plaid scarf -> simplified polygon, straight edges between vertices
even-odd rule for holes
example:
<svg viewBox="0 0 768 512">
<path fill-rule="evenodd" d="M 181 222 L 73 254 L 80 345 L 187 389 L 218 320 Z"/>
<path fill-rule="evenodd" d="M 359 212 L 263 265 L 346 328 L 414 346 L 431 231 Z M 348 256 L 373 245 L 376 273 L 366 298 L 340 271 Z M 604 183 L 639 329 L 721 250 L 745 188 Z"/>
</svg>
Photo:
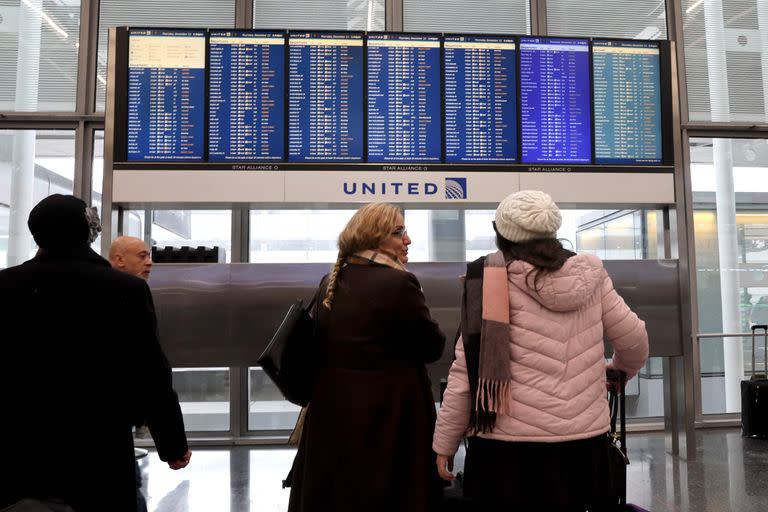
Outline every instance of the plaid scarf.
<svg viewBox="0 0 768 512">
<path fill-rule="evenodd" d="M 502 252 L 498 251 L 468 264 L 464 283 L 461 312 L 461 334 L 463 339 L 470 390 L 471 401 L 470 426 L 474 434 L 481 432 L 485 433 L 493 430 L 498 413 L 509 414 L 509 406 L 511 399 L 511 382 L 509 334 L 509 301 L 506 263 Z"/>
<path fill-rule="evenodd" d="M 347 258 L 347 262 L 352 259 L 356 263 L 366 263 L 370 265 L 377 264 L 388 266 L 402 271 L 406 271 L 404 264 L 394 255 L 388 252 L 379 250 L 365 250 L 353 254 Z"/>
</svg>

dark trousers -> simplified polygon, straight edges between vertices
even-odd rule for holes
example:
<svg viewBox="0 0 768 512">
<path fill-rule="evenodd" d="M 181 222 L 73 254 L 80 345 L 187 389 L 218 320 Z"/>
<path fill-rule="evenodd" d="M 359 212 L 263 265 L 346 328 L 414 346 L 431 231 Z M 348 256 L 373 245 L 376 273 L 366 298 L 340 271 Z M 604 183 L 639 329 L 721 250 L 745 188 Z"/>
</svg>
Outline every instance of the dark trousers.
<svg viewBox="0 0 768 512">
<path fill-rule="evenodd" d="M 588 439 L 556 443 L 507 442 L 473 437 L 469 439 L 464 475 L 464 495 L 473 502 L 472 510 L 516 512 L 539 511 L 578 512 L 611 510 L 611 504 L 607 494 L 609 483 L 608 448 L 605 434 Z"/>
</svg>

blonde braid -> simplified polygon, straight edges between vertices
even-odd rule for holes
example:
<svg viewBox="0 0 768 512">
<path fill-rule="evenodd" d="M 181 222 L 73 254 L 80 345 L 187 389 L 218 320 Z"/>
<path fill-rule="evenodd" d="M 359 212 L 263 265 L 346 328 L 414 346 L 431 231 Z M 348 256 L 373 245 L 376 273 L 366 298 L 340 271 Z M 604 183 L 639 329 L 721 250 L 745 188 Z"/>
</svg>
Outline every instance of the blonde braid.
<svg viewBox="0 0 768 512">
<path fill-rule="evenodd" d="M 337 258 L 336 262 L 330 274 L 327 287 L 326 295 L 323 301 L 323 305 L 330 310 L 334 297 L 336 285 L 337 278 L 340 270 L 344 262 L 345 258 L 340 251 Z"/>
</svg>

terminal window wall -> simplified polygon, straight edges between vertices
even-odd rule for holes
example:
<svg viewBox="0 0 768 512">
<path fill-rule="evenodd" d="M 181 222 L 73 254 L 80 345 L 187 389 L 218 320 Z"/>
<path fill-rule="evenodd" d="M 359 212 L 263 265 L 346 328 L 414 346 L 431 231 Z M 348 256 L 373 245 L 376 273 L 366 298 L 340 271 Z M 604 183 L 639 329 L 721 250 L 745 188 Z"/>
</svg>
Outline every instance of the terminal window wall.
<svg viewBox="0 0 768 512">
<path fill-rule="evenodd" d="M 231 262 L 231 230 L 232 214 L 230 210 L 152 210 L 151 243 L 161 249 L 166 246 L 179 247 L 187 246 L 193 248 L 201 246 L 222 248 L 224 252 L 222 260 L 220 255 L 219 263 Z"/>
<path fill-rule="evenodd" d="M 768 4 L 761 0 L 683 0 L 684 43 L 689 115 L 691 120 L 726 122 L 735 121 L 764 123 L 766 119 L 766 95 L 768 91 L 763 85 L 768 78 L 768 63 L 763 54 L 765 48 L 761 35 L 768 33 Z"/>
<path fill-rule="evenodd" d="M 230 368 L 174 368 L 173 373 L 173 386 L 179 397 L 186 430 L 193 432 L 220 431 L 230 431 Z"/>
<path fill-rule="evenodd" d="M 105 107 L 106 79 L 108 40 L 108 28 L 127 25 L 138 27 L 188 27 L 192 28 L 207 27 L 229 28 L 234 27 L 235 7 L 235 0 L 123 0 L 100 0 L 99 34 L 98 43 L 97 84 L 96 111 L 103 111 Z"/>
<path fill-rule="evenodd" d="M 103 164 L 104 132 L 103 129 L 94 131 L 92 170 L 91 191 L 91 206 L 96 207 L 100 216 L 103 216 L 103 202 L 102 198 L 103 188 L 103 177 L 104 173 Z M 99 253 L 101 244 L 101 235 L 96 239 L 91 246 Z"/>
<path fill-rule="evenodd" d="M 59 1 L 55 0 L 0 0 L 0 111 L 75 111 L 76 95 L 80 7 L 80 0 Z"/>
<path fill-rule="evenodd" d="M 452 32 L 502 34 L 531 34 L 530 13 L 530 0 L 403 0 L 403 25 L 405 31 L 418 32 Z"/>
<path fill-rule="evenodd" d="M 333 209 L 331 210 L 252 210 L 250 216 L 249 261 L 253 263 L 335 263 L 338 253 L 337 240 L 340 233 L 357 209 Z M 429 213 L 425 210 L 406 209 L 404 217 L 407 230 L 412 243 L 409 247 L 409 262 L 436 261 L 430 258 L 430 238 Z"/>
<path fill-rule="evenodd" d="M 37 248 L 27 226 L 27 219 L 31 210 L 40 200 L 54 193 L 72 194 L 74 174 L 74 131 L 0 130 L 0 268 L 17 265 L 33 256 Z"/>
<path fill-rule="evenodd" d="M 612 37 L 632 39 L 667 39 L 665 0 L 624 0 L 607 2 L 603 0 L 546 0 L 547 27 L 549 35 L 596 37 Z"/>
<path fill-rule="evenodd" d="M 751 325 L 768 323 L 768 174 L 768 145 L 765 139 L 725 139 L 691 138 L 690 143 L 691 172 L 694 209 L 694 226 L 699 333 L 748 333 Z M 702 413 L 739 412 L 740 401 L 734 398 L 743 375 L 751 373 L 751 338 L 703 338 L 699 346 L 700 352 Z M 757 352 L 759 370 L 764 354 L 761 347 Z"/>
<path fill-rule="evenodd" d="M 258 28 L 272 28 L 310 30 L 357 30 L 380 31 L 385 30 L 385 0 L 293 0 L 289 2 L 282 0 L 253 0 L 253 27 Z"/>
<path fill-rule="evenodd" d="M 200 246 L 210 247 L 221 247 L 224 251 L 222 263 L 231 261 L 231 230 L 232 214 L 230 210 L 125 210 L 122 217 L 122 235 L 144 239 L 148 228 L 150 237 L 150 246 L 156 246 L 160 249 L 167 246 L 176 247 L 187 246 L 193 248 Z M 148 227 L 144 222 L 149 218 L 152 224 Z"/>
</svg>

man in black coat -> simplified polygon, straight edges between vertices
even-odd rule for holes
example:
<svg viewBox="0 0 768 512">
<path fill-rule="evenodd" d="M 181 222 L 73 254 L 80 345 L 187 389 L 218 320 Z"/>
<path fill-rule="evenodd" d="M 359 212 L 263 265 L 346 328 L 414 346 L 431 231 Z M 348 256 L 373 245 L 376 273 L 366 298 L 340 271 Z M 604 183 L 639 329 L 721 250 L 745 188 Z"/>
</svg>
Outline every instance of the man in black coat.
<svg viewBox="0 0 768 512">
<path fill-rule="evenodd" d="M 6 472 L 0 484 L 0 509 L 22 498 L 64 501 L 77 512 L 136 512 L 136 488 L 132 426 L 146 419 L 160 456 L 173 469 L 185 468 L 190 458 L 179 401 L 172 387 L 170 367 L 158 343 L 154 308 L 149 288 L 143 280 L 112 269 L 109 263 L 90 249 L 91 236 L 84 202 L 74 197 L 56 194 L 43 200 L 32 211 L 27 223 L 40 249 L 35 257 L 21 265 L 0 271 L 0 311 L 3 336 L 0 345 L 0 401 L 4 413 L 0 428 Z"/>
</svg>

